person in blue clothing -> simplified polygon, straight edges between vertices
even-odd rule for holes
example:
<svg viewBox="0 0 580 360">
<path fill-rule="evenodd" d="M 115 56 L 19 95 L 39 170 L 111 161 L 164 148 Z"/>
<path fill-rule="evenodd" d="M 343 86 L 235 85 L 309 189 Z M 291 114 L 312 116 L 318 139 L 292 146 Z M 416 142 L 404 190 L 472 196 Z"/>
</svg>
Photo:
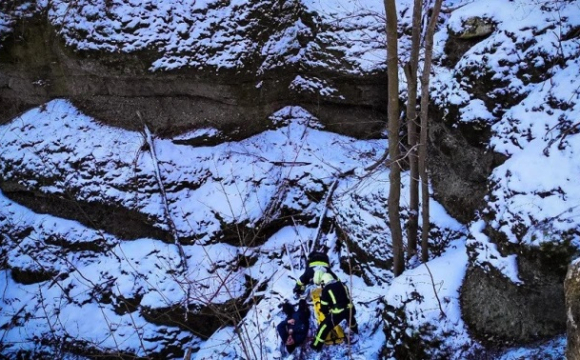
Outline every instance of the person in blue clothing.
<svg viewBox="0 0 580 360">
<path fill-rule="evenodd" d="M 301 299 L 298 304 L 298 310 L 295 310 L 294 306 L 287 302 L 282 305 L 282 310 L 286 315 L 286 319 L 284 320 L 277 326 L 277 330 L 287 351 L 291 354 L 295 349 L 297 347 L 303 344 L 308 334 L 309 329 L 310 311 L 305 300 Z"/>
</svg>

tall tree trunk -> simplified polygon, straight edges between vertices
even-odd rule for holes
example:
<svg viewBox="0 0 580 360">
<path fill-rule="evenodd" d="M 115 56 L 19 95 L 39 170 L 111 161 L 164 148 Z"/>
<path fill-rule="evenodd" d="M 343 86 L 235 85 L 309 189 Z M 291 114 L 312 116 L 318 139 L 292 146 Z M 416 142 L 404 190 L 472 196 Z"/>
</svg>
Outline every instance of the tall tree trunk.
<svg viewBox="0 0 580 360">
<path fill-rule="evenodd" d="M 386 16 L 387 50 L 388 99 L 388 132 L 390 167 L 390 186 L 388 202 L 388 214 L 393 246 L 393 272 L 396 277 L 403 272 L 405 267 L 401 225 L 400 220 L 400 202 L 401 172 L 399 162 L 400 158 L 399 145 L 399 104 L 398 91 L 399 87 L 398 68 L 398 46 L 397 23 L 397 16 L 395 0 L 384 0 Z"/>
<path fill-rule="evenodd" d="M 418 217 L 419 211 L 419 179 L 418 162 L 417 139 L 417 113 L 416 109 L 417 101 L 417 84 L 418 80 L 417 75 L 419 58 L 422 8 L 422 0 L 414 0 L 413 10 L 412 31 L 412 41 L 410 57 L 407 65 L 405 71 L 407 82 L 408 99 L 406 108 L 407 134 L 409 149 L 410 179 L 409 194 L 410 198 L 409 207 L 409 218 L 407 224 L 407 258 L 411 258 L 416 254 L 417 250 Z"/>
<path fill-rule="evenodd" d="M 419 169 L 421 180 L 422 208 L 422 226 L 421 257 L 423 262 L 427 262 L 429 257 L 428 248 L 428 243 L 430 227 L 429 191 L 428 186 L 429 183 L 426 165 L 427 161 L 428 127 L 429 86 L 432 61 L 433 45 L 433 38 L 440 11 L 442 4 L 442 0 L 435 0 L 425 39 L 425 55 L 423 72 L 421 78 L 421 107 L 420 111 L 421 125 L 419 156 Z"/>
</svg>

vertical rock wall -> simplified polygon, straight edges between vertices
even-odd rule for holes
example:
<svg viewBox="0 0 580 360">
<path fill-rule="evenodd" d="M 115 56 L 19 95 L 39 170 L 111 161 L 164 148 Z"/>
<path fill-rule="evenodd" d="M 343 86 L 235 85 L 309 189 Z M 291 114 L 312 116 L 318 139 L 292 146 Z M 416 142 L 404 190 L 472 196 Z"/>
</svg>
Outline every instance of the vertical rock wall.
<svg viewBox="0 0 580 360">
<path fill-rule="evenodd" d="M 566 309 L 567 344 L 566 355 L 567 360 L 580 360 L 580 262 L 576 261 L 569 268 L 564 285 L 565 289 Z"/>
</svg>

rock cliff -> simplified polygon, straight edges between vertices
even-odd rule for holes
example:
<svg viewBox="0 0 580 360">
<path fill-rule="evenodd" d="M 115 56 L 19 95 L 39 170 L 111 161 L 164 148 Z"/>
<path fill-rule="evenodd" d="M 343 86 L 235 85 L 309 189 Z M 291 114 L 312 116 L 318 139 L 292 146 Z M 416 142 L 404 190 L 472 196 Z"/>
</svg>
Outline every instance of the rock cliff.
<svg viewBox="0 0 580 360">
<path fill-rule="evenodd" d="M 100 304 L 123 319 L 125 325 L 110 331 L 123 338 L 134 327 L 143 325 L 142 349 L 125 348 L 122 357 L 147 354 L 165 357 L 183 355 L 183 345 L 198 349 L 222 327 L 247 322 L 247 314 L 280 299 L 264 270 L 288 267 L 285 257 L 300 255 L 300 246 L 279 247 L 275 236 L 291 227 L 320 231 L 333 245 L 342 272 L 360 277 L 368 287 L 392 283 L 389 231 L 384 206 L 389 195 L 381 188 L 366 192 L 356 166 L 379 159 L 385 146 L 386 82 L 383 24 L 376 19 L 381 3 L 343 13 L 301 1 L 152 1 L 21 1 L 0 5 L 0 124 L 7 135 L 1 137 L 0 164 L 2 269 L 15 289 L 43 286 L 34 311 L 23 305 L 20 312 L 5 317 L 1 330 L 15 331 L 40 309 L 66 313 L 65 305 L 45 305 L 45 293 L 64 300 L 69 308 Z M 575 142 L 565 142 L 577 134 L 577 92 L 570 95 L 561 84 L 568 78 L 578 79 L 580 25 L 573 19 L 554 16 L 565 10 L 578 14 L 574 1 L 532 8 L 543 16 L 514 24 L 502 13 L 478 12 L 476 5 L 449 6 L 438 27 L 430 109 L 429 168 L 433 200 L 462 225 L 461 229 L 434 221 L 431 237 L 433 258 L 445 252 L 452 240 L 466 240 L 468 260 L 458 301 L 471 338 L 494 350 L 562 335 L 568 322 L 569 359 L 576 353 L 574 269 L 569 272 L 563 296 L 566 265 L 578 254 L 579 226 L 573 220 L 574 204 L 558 215 L 545 210 L 550 200 L 564 202 L 576 199 L 568 174 L 557 175 L 555 183 L 527 192 L 518 187 L 511 165 L 536 139 L 543 139 L 537 158 L 558 152 L 572 157 Z M 110 355 L 111 343 L 99 348 L 88 340 L 70 341 L 72 334 L 44 329 L 43 345 L 71 352 Z M 197 267 L 201 277 L 233 276 L 232 294 L 214 293 L 215 281 L 201 280 L 181 298 L 176 294 Z M 411 13 L 406 2 L 400 10 L 402 62 L 407 55 Z M 326 198 L 339 174 L 348 174 L 326 218 Z M 337 135 L 332 140 L 310 143 L 303 139 L 322 130 Z M 142 271 L 165 266 L 165 276 L 153 287 L 154 275 Z M 321 160 L 317 154 L 340 143 L 335 157 Z M 197 258 L 205 247 L 216 249 L 218 259 Z M 539 210 L 529 210 L 516 200 L 527 195 Z M 98 276 L 83 280 L 76 263 Z M 136 284 L 131 289 L 114 287 L 119 278 Z M 33 211 L 39 218 L 18 218 L 23 208 Z M 527 118 L 549 119 L 528 126 Z M 553 141 L 546 139 L 545 130 L 550 127 Z M 406 93 L 402 82 L 400 98 L 404 103 Z M 98 271 L 100 261 L 112 269 Z M 124 263 L 147 265 L 126 269 Z M 558 42 L 549 39 L 558 28 Z M 371 179 L 385 182 L 383 174 Z M 409 210 L 402 204 L 403 220 Z M 135 314 L 139 325 L 128 321 Z M 18 301 L 7 297 L 4 304 Z M 251 167 L 251 175 L 240 172 Z"/>
</svg>

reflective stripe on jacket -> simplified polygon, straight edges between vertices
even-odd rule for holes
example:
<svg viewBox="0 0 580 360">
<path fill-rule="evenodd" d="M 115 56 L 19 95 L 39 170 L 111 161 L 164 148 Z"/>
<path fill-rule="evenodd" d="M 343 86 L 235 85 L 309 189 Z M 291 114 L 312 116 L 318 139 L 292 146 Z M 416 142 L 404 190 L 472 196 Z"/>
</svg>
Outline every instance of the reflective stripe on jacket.
<svg viewBox="0 0 580 360">
<path fill-rule="evenodd" d="M 339 281 L 336 281 L 326 285 L 325 286 L 322 291 L 321 296 L 321 312 L 324 314 L 332 313 L 333 314 L 338 314 L 345 310 L 353 307 L 348 290 L 345 284 Z"/>
</svg>

